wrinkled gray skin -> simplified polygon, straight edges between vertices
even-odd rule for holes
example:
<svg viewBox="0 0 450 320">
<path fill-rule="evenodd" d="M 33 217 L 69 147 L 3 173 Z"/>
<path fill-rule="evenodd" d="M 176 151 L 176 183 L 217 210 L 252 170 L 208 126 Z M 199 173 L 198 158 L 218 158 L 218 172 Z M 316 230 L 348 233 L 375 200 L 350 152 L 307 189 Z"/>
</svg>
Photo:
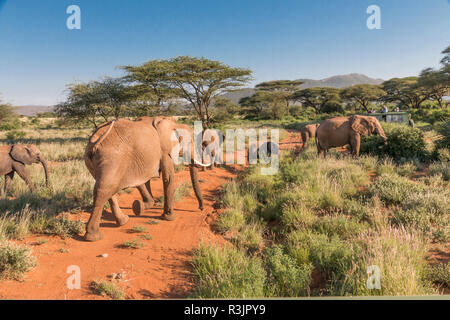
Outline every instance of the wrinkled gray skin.
<svg viewBox="0 0 450 320">
<path fill-rule="evenodd" d="M 361 136 L 367 136 L 372 134 L 376 134 L 381 136 L 386 144 L 387 138 L 379 122 L 375 117 L 354 115 L 349 117 L 337 117 L 325 120 L 321 123 L 316 132 L 317 140 L 317 147 L 319 156 L 323 153 L 325 158 L 329 148 L 340 147 L 350 144 L 352 155 L 359 156 Z"/>
<path fill-rule="evenodd" d="M 320 124 L 318 122 L 317 124 L 313 124 L 307 125 L 302 128 L 300 132 L 301 132 L 302 142 L 302 146 L 300 150 L 303 150 L 310 139 L 314 139 L 316 134 L 316 131 Z"/>
<path fill-rule="evenodd" d="M 109 201 L 112 211 L 119 226 L 126 224 L 130 218 L 121 212 L 118 202 L 117 194 L 120 190 L 130 187 L 137 187 L 142 195 L 147 206 L 153 201 L 149 181 L 161 169 L 164 188 L 164 211 L 162 218 L 172 221 L 175 217 L 173 210 L 173 202 L 175 188 L 174 165 L 170 154 L 173 148 L 178 142 L 171 139 L 173 132 L 177 129 L 183 129 L 191 132 L 189 127 L 178 123 L 173 119 L 162 117 L 151 118 L 147 117 L 142 117 L 134 121 L 119 119 L 114 122 L 109 122 L 99 127 L 91 137 L 85 151 L 85 164 L 96 181 L 93 194 L 94 198 L 93 211 L 86 227 L 85 239 L 89 241 L 96 241 L 104 238 L 99 229 L 100 220 L 105 201 Z M 190 164 L 191 179 L 196 197 L 199 203 L 199 209 L 203 208 L 203 202 L 199 187 L 197 172 L 197 166 Z"/>
<path fill-rule="evenodd" d="M 25 145 L 15 144 L 17 145 L 0 146 L 0 174 L 5 176 L 4 192 L 6 193 L 11 183 L 15 173 L 17 173 L 26 183 L 32 192 L 34 192 L 35 188 L 30 178 L 28 171 L 24 165 L 30 165 L 34 163 L 41 163 L 44 169 L 47 187 L 49 184 L 48 178 L 49 176 L 46 161 L 44 157 L 41 153 L 38 148 L 33 145 Z"/>
</svg>

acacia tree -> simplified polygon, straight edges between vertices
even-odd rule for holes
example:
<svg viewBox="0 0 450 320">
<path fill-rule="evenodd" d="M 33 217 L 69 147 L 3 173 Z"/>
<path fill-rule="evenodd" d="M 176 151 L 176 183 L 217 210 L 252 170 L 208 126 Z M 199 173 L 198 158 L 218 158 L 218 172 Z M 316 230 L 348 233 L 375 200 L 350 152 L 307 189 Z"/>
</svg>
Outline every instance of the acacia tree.
<svg viewBox="0 0 450 320">
<path fill-rule="evenodd" d="M 343 89 L 341 92 L 341 97 L 351 102 L 356 103 L 364 110 L 367 112 L 371 111 L 369 109 L 370 103 L 379 100 L 386 93 L 377 85 L 363 84 L 359 84 Z"/>
<path fill-rule="evenodd" d="M 444 56 L 441 61 L 442 68 L 438 70 L 431 68 L 424 69 L 421 73 L 418 82 L 419 85 L 425 88 L 429 91 L 430 99 L 434 100 L 438 103 L 441 108 L 445 108 L 444 96 L 450 95 L 450 46 L 441 52 Z"/>
<path fill-rule="evenodd" d="M 131 83 L 136 83 L 136 88 L 140 93 L 141 100 L 148 114 L 150 108 L 153 104 L 158 110 L 162 109 L 164 104 L 177 97 L 177 91 L 173 89 L 168 76 L 171 65 L 168 60 L 151 60 L 139 66 L 126 66 L 120 67 L 128 73 L 124 78 L 124 79 Z"/>
<path fill-rule="evenodd" d="M 253 117 L 260 117 L 274 119 L 279 119 L 283 117 L 284 95 L 282 92 L 272 91 L 266 91 L 258 90 L 251 96 L 242 98 L 239 102 L 240 105 L 245 108 L 245 112 Z"/>
<path fill-rule="evenodd" d="M 321 113 L 325 111 L 328 104 L 332 104 L 335 105 L 340 104 L 341 100 L 340 93 L 340 89 L 329 87 L 316 87 L 312 88 L 308 88 L 297 91 L 291 96 L 294 101 L 298 101 L 305 107 L 310 107 L 314 109 L 317 114 Z"/>
<path fill-rule="evenodd" d="M 18 116 L 14 109 L 10 104 L 4 103 L 0 100 L 0 125 L 11 120 L 15 118 Z"/>
<path fill-rule="evenodd" d="M 387 102 L 399 102 L 409 108 L 420 108 L 421 104 L 425 101 L 430 98 L 430 91 L 426 88 L 421 86 L 418 82 L 419 77 L 407 77 L 405 78 L 394 78 L 384 82 L 382 85 L 382 87 L 386 94 L 382 99 Z"/>
<path fill-rule="evenodd" d="M 211 116 L 210 107 L 214 98 L 228 91 L 242 86 L 246 83 L 251 80 L 252 71 L 248 69 L 230 67 L 220 62 L 207 59 L 187 56 L 180 56 L 169 60 L 154 60 L 137 67 L 125 67 L 129 74 L 130 78 L 141 84 L 147 85 L 161 94 L 170 93 L 188 101 L 194 109 L 202 123 L 204 129 L 207 129 L 211 123 Z"/>
<path fill-rule="evenodd" d="M 285 101 L 287 113 L 289 114 L 289 109 L 292 98 L 293 93 L 298 90 L 298 87 L 304 82 L 299 80 L 275 80 L 273 81 L 263 82 L 254 86 L 257 90 L 277 92 L 279 97 L 281 97 Z"/>
<path fill-rule="evenodd" d="M 97 128 L 97 122 L 99 117 L 108 122 L 112 118 L 118 118 L 129 113 L 129 109 L 132 101 L 136 99 L 138 92 L 134 87 L 126 86 L 123 79 L 110 78 L 106 78 L 101 81 L 91 81 L 88 83 L 80 83 L 68 84 L 67 89 L 68 94 L 66 101 L 57 105 L 55 111 L 59 117 L 82 121 L 89 121 Z"/>
<path fill-rule="evenodd" d="M 431 68 L 427 68 L 421 72 L 418 82 L 419 85 L 427 90 L 429 95 L 429 99 L 433 100 L 437 102 L 441 108 L 445 108 L 444 97 L 450 94 L 450 86 L 449 75 L 441 70 L 434 70 Z"/>
</svg>

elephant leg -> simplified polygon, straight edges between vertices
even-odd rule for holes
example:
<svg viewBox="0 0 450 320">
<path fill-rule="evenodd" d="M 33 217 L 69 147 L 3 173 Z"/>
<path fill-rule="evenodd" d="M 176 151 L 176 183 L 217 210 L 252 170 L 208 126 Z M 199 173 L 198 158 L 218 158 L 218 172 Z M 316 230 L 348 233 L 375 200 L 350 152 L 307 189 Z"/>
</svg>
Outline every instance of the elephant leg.
<svg viewBox="0 0 450 320">
<path fill-rule="evenodd" d="M 11 172 L 5 175 L 5 176 L 4 193 L 6 197 L 7 193 L 7 192 L 10 186 L 14 176 L 14 171 Z"/>
<path fill-rule="evenodd" d="M 122 226 L 126 224 L 129 220 L 129 219 L 128 215 L 123 214 L 119 206 L 117 193 L 113 196 L 108 200 L 111 208 L 111 210 L 114 215 L 116 222 L 118 226 Z"/>
<path fill-rule="evenodd" d="M 35 192 L 35 188 L 31 180 L 30 176 L 28 172 L 23 164 L 15 164 L 14 163 L 13 168 L 18 174 L 26 183 L 28 187 L 29 187 L 31 192 Z"/>
<path fill-rule="evenodd" d="M 100 231 L 100 221 L 102 214 L 104 205 L 107 200 L 111 199 L 116 192 L 110 187 L 104 187 L 109 185 L 106 183 L 100 183 L 97 181 L 94 186 L 93 199 L 94 197 L 93 206 L 93 211 L 86 226 L 86 233 L 84 236 L 85 240 L 90 241 L 97 241 L 102 239 L 104 237 Z"/>
<path fill-rule="evenodd" d="M 145 185 L 141 185 L 137 187 L 143 199 L 145 209 L 150 209 L 154 204 L 154 199 L 151 193 L 150 180 L 146 182 Z"/>
<path fill-rule="evenodd" d="M 350 138 L 350 143 L 352 151 L 352 154 L 355 156 L 359 156 L 360 146 L 360 137 L 359 135 L 355 135 Z"/>
<path fill-rule="evenodd" d="M 164 189 L 164 212 L 162 218 L 170 221 L 176 218 L 173 212 L 174 194 L 175 189 L 175 185 L 174 168 L 172 160 L 169 155 L 164 154 L 162 157 L 161 163 L 163 183 Z"/>
</svg>

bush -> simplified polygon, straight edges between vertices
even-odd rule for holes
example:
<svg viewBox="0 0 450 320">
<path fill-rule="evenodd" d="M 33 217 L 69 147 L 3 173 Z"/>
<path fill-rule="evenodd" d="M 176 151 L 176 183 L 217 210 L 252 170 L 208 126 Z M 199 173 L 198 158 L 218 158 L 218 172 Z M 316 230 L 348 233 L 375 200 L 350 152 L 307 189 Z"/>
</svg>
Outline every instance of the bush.
<svg viewBox="0 0 450 320">
<path fill-rule="evenodd" d="M 198 249 L 194 250 L 194 257 L 192 261 L 192 265 L 194 270 L 194 275 L 197 286 L 195 292 L 191 295 L 195 298 L 256 298 L 264 296 L 264 286 L 266 278 L 266 273 L 262 265 L 261 259 L 257 257 L 248 258 L 242 251 L 237 249 L 228 247 L 222 248 L 211 246 L 200 245 Z"/>
<path fill-rule="evenodd" d="M 214 225 L 217 231 L 221 233 L 225 233 L 229 231 L 236 231 L 243 226 L 245 222 L 245 218 L 241 210 L 234 209 L 227 209 L 222 213 L 220 214 L 217 220 Z"/>
<path fill-rule="evenodd" d="M 426 149 L 422 131 L 419 129 L 400 124 L 384 123 L 382 125 L 387 137 L 387 144 L 385 145 L 381 137 L 377 136 L 362 137 L 360 152 L 362 154 L 368 154 L 381 157 L 382 158 L 389 157 L 398 162 L 404 162 L 412 160 L 417 160 L 424 161 L 428 160 L 430 156 Z"/>
<path fill-rule="evenodd" d="M 4 242 L 0 243 L 0 279 L 12 279 L 17 280 L 21 279 L 24 273 L 30 270 L 35 267 L 36 263 L 35 259 L 31 255 L 31 250 L 27 248 L 16 245 L 10 242 Z"/>
<path fill-rule="evenodd" d="M 23 139 L 25 136 L 26 135 L 25 132 L 17 130 L 13 130 L 9 132 L 8 132 L 6 136 L 7 139 L 10 140 L 14 140 Z"/>
<path fill-rule="evenodd" d="M 123 299 L 125 295 L 125 292 L 113 282 L 101 281 L 93 281 L 91 285 L 92 290 L 97 294 L 104 296 L 108 296 L 113 299 Z"/>
<path fill-rule="evenodd" d="M 311 275 L 313 267 L 310 263 L 298 265 L 294 259 L 288 255 L 284 253 L 281 246 L 274 246 L 267 249 L 265 253 L 267 266 L 269 271 L 267 294 L 268 296 L 289 297 L 295 297 L 307 295 L 307 290 L 311 281 Z"/>
</svg>

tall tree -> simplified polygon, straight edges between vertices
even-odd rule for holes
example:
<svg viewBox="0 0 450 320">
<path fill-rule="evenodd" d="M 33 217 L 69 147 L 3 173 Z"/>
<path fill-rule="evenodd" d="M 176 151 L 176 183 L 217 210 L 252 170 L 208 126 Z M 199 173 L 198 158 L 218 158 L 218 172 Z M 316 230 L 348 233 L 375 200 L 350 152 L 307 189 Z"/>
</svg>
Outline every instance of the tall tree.
<svg viewBox="0 0 450 320">
<path fill-rule="evenodd" d="M 378 100 L 386 93 L 377 85 L 363 84 L 359 84 L 350 87 L 344 88 L 341 92 L 341 96 L 346 100 L 358 104 L 363 111 L 369 112 L 370 103 Z"/>
<path fill-rule="evenodd" d="M 341 101 L 340 93 L 340 89 L 329 87 L 315 87 L 313 88 L 308 88 L 301 90 L 297 91 L 292 95 L 292 99 L 301 103 L 305 107 L 310 107 L 314 109 L 317 114 L 324 112 L 326 109 L 327 104 L 331 103 L 335 104 L 339 104 Z"/>
<path fill-rule="evenodd" d="M 17 113 L 15 112 L 13 107 L 10 104 L 4 103 L 0 100 L 0 125 L 4 123 L 14 119 L 18 117 Z"/>
<path fill-rule="evenodd" d="M 139 89 L 142 97 L 151 97 L 150 101 L 154 100 L 156 108 L 160 110 L 163 106 L 164 103 L 168 103 L 169 101 L 177 96 L 177 91 L 172 88 L 168 75 L 171 66 L 168 60 L 151 60 L 140 66 L 126 66 L 120 67 L 127 72 L 127 75 L 123 78 L 132 83 L 136 83 Z"/>
<path fill-rule="evenodd" d="M 420 108 L 421 104 L 425 101 L 430 98 L 430 93 L 428 89 L 421 86 L 418 82 L 419 77 L 407 77 L 405 78 L 394 78 L 384 82 L 382 85 L 382 87 L 386 94 L 382 99 L 387 102 L 399 102 L 408 108 Z"/>
<path fill-rule="evenodd" d="M 275 80 L 273 81 L 263 82 L 254 86 L 258 90 L 275 92 L 279 92 L 279 95 L 284 99 L 286 106 L 287 113 L 289 114 L 289 110 L 290 104 L 292 100 L 292 94 L 300 88 L 298 88 L 304 81 L 296 80 Z"/>
<path fill-rule="evenodd" d="M 444 97 L 450 95 L 450 82 L 449 73 L 447 73 L 443 70 L 435 70 L 431 68 L 427 68 L 421 72 L 420 77 L 418 81 L 418 85 L 427 90 L 429 95 L 429 98 L 437 102 L 441 108 L 445 108 L 446 104 L 445 105 Z"/>
<path fill-rule="evenodd" d="M 194 109 L 202 123 L 204 129 L 210 127 L 211 119 L 210 106 L 214 98 L 219 95 L 231 90 L 242 86 L 246 83 L 251 80 L 252 71 L 248 69 L 230 67 L 220 62 L 207 59 L 187 56 L 180 56 L 169 60 L 154 60 L 137 67 L 125 67 L 135 81 L 158 89 L 160 93 L 170 92 L 188 101 Z"/>
<path fill-rule="evenodd" d="M 285 113 L 284 103 L 284 93 L 276 91 L 268 91 L 258 90 L 252 96 L 243 98 L 238 102 L 244 108 L 244 112 L 252 117 L 258 118 L 259 117 L 273 119 L 279 119 L 283 117 Z"/>
<path fill-rule="evenodd" d="M 136 99 L 139 91 L 132 87 L 126 85 L 123 79 L 110 78 L 106 78 L 100 81 L 91 81 L 88 83 L 80 83 L 68 84 L 67 89 L 68 95 L 66 101 L 56 106 L 55 112 L 61 117 L 82 121 L 89 121 L 96 127 L 99 116 L 105 121 L 127 115 L 132 101 Z"/>
</svg>

